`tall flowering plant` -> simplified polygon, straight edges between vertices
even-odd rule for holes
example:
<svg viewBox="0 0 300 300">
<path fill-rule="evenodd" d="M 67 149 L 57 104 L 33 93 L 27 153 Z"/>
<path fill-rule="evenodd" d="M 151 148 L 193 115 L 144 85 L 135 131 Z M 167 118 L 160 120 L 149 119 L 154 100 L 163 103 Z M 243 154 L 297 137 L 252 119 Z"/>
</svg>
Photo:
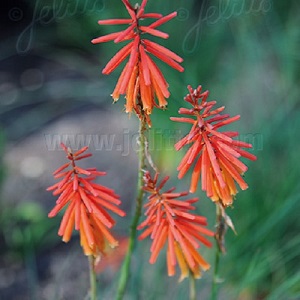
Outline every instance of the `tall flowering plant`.
<svg viewBox="0 0 300 300">
<path fill-rule="evenodd" d="M 178 178 L 181 180 L 194 163 L 194 168 L 192 174 L 190 188 L 191 193 L 196 192 L 200 176 L 202 190 L 206 192 L 207 196 L 216 202 L 219 201 L 225 206 L 231 205 L 233 201 L 233 197 L 237 194 L 236 182 L 242 190 L 246 190 L 248 186 L 242 176 L 246 172 L 248 168 L 239 158 L 244 157 L 253 160 L 257 159 L 254 155 L 241 148 L 252 148 L 252 145 L 233 138 L 238 137 L 239 133 L 235 131 L 220 131 L 219 129 L 240 119 L 239 115 L 232 117 L 228 114 L 222 114 L 225 107 L 214 108 L 216 101 L 207 101 L 209 91 L 202 92 L 202 86 L 195 89 L 188 85 L 189 94 L 183 99 L 190 104 L 193 108 L 179 108 L 179 114 L 188 116 L 186 117 L 171 117 L 172 121 L 182 122 L 191 124 L 191 130 L 186 136 L 175 144 L 175 148 L 177 151 L 190 144 L 190 147 L 183 158 L 177 169 L 179 171 Z"/>
<path fill-rule="evenodd" d="M 200 253 L 200 245 L 213 246 L 208 237 L 215 236 L 217 243 L 215 273 L 212 289 L 213 300 L 217 294 L 216 283 L 219 253 L 225 251 L 224 242 L 226 225 L 233 228 L 233 223 L 225 211 L 226 207 L 231 205 L 237 193 L 237 185 L 243 190 L 248 188 L 243 176 L 248 167 L 239 158 L 255 160 L 255 156 L 243 148 L 252 148 L 250 144 L 238 140 L 238 132 L 230 131 L 220 131 L 221 128 L 238 120 L 239 116 L 231 117 L 227 114 L 223 114 L 224 107 L 215 108 L 216 101 L 208 101 L 208 91 L 203 92 L 201 86 L 195 89 L 188 85 L 189 94 L 183 99 L 191 106 L 187 108 L 180 108 L 179 113 L 184 117 L 171 117 L 172 121 L 191 124 L 191 128 L 189 133 L 175 144 L 175 149 L 180 150 L 189 147 L 178 167 L 178 178 L 182 179 L 192 167 L 192 172 L 189 192 L 176 192 L 174 188 L 161 191 L 169 178 L 168 175 L 158 183 L 159 172 L 148 151 L 147 133 L 151 126 L 151 115 L 154 108 L 165 109 L 170 95 L 168 83 L 155 61 L 160 60 L 179 72 L 183 72 L 182 58 L 162 45 L 150 40 L 151 35 L 165 40 L 169 35 L 157 28 L 176 17 L 177 13 L 173 12 L 165 16 L 159 13 L 149 13 L 146 9 L 147 0 L 142 0 L 141 4 L 132 5 L 128 0 L 121 0 L 130 16 L 124 19 L 99 20 L 99 25 L 128 25 L 125 29 L 93 39 L 91 43 L 95 44 L 113 41 L 117 44 L 122 43 L 122 47 L 110 60 L 101 72 L 106 75 L 113 72 L 123 63 L 123 68 L 112 94 L 113 101 L 118 101 L 121 95 L 125 96 L 125 113 L 135 113 L 139 120 L 139 162 L 136 205 L 130 228 L 128 247 L 120 273 L 116 299 L 123 299 L 131 271 L 131 260 L 137 240 L 152 239 L 149 263 L 154 264 L 161 252 L 166 251 L 167 271 L 168 276 L 175 276 L 177 264 L 182 272 L 179 281 L 190 277 L 190 299 L 196 299 L 195 284 L 194 279 L 201 278 L 201 272 L 209 269 L 210 265 Z M 78 161 L 92 155 L 85 153 L 87 146 L 74 153 L 69 147 L 62 145 L 69 161 L 53 173 L 54 177 L 60 181 L 47 189 L 59 198 L 48 217 L 55 217 L 65 206 L 66 208 L 58 233 L 66 243 L 70 240 L 74 228 L 80 232 L 80 242 L 84 252 L 90 259 L 91 299 L 96 300 L 96 277 L 94 265 L 95 259 L 105 255 L 107 246 L 114 247 L 119 244 L 110 231 L 115 222 L 108 212 L 111 211 L 124 218 L 125 214 L 118 206 L 121 202 L 114 191 L 95 182 L 96 178 L 106 174 L 94 168 L 82 169 L 77 165 Z M 215 233 L 206 228 L 207 222 L 206 218 L 198 214 L 196 206 L 198 198 L 189 196 L 189 193 L 195 193 L 199 185 L 209 198 L 217 204 L 217 228 Z M 147 201 L 143 206 L 144 193 L 149 193 Z M 140 223 L 143 207 L 145 219 Z M 141 234 L 137 237 L 137 230 L 141 230 Z M 148 20 L 145 26 L 143 20 Z"/>
<path fill-rule="evenodd" d="M 204 236 L 214 236 L 213 232 L 205 228 L 207 224 L 206 218 L 189 212 L 195 210 L 194 203 L 198 201 L 198 198 L 192 198 L 184 200 L 180 200 L 180 198 L 189 194 L 187 191 L 174 193 L 175 187 L 163 192 L 161 190 L 169 178 L 168 175 L 157 185 L 158 175 L 157 172 L 153 179 L 148 171 L 144 174 L 144 190 L 149 193 L 148 202 L 144 205 L 146 218 L 138 227 L 138 229 L 145 229 L 143 233 L 139 236 L 140 240 L 144 239 L 149 236 L 152 240 L 150 263 L 155 263 L 159 253 L 167 242 L 167 267 L 169 276 L 175 275 L 175 269 L 177 262 L 181 270 L 181 274 L 180 281 L 189 276 L 190 272 L 194 278 L 201 278 L 201 269 L 208 270 L 210 266 L 197 251 L 201 244 L 211 248 L 211 242 Z"/>
<path fill-rule="evenodd" d="M 94 44 L 112 41 L 116 43 L 127 42 L 125 46 L 113 56 L 104 68 L 102 74 L 109 74 L 117 68 L 124 60 L 128 59 L 123 69 L 112 94 L 113 100 L 117 101 L 121 95 L 125 95 L 126 99 L 125 110 L 128 113 L 135 112 L 140 121 L 139 134 L 139 171 L 137 203 L 134 217 L 132 221 L 130 235 L 129 248 L 122 267 L 118 290 L 118 300 L 123 297 L 129 276 L 131 257 L 135 247 L 136 231 L 141 213 L 144 192 L 143 187 L 143 172 L 146 167 L 146 157 L 152 166 L 152 160 L 146 152 L 146 125 L 151 128 L 151 121 L 150 116 L 154 107 L 159 108 L 165 108 L 170 94 L 167 81 L 159 68 L 152 58 L 153 56 L 167 64 L 179 72 L 183 72 L 184 68 L 180 64 L 183 60 L 182 58 L 170 50 L 148 39 L 147 35 L 154 36 L 165 39 L 170 36 L 166 33 L 156 28 L 176 17 L 177 13 L 173 12 L 166 16 L 163 16 L 159 13 L 151 13 L 145 12 L 147 0 L 143 0 L 141 4 L 133 6 L 128 0 L 121 0 L 129 14 L 130 18 L 126 19 L 119 19 L 101 20 L 97 23 L 101 25 L 128 25 L 127 28 L 121 31 L 102 36 L 92 40 Z M 155 20 L 146 26 L 142 24 L 145 19 Z"/>
<path fill-rule="evenodd" d="M 156 13 L 145 13 L 145 7 L 148 0 L 143 0 L 141 5 L 132 6 L 128 0 L 122 0 L 130 16 L 130 19 L 119 19 L 101 20 L 97 23 L 101 25 L 116 25 L 121 24 L 128 25 L 127 29 L 96 38 L 91 41 L 95 44 L 111 41 L 118 43 L 126 41 L 130 41 L 119 51 L 112 58 L 103 69 L 102 73 L 108 75 L 118 67 L 123 61 L 129 57 L 128 61 L 122 71 L 112 95 L 114 101 L 117 101 L 121 95 L 126 95 L 126 101 L 125 110 L 129 113 L 133 111 L 141 118 L 145 117 L 149 126 L 151 126 L 151 122 L 149 117 L 154 107 L 165 108 L 167 104 L 166 98 L 169 98 L 168 84 L 159 68 L 151 57 L 151 55 L 156 57 L 178 71 L 183 72 L 184 68 L 179 64 L 184 60 L 170 50 L 150 40 L 145 38 L 147 34 L 165 39 L 170 36 L 156 28 L 176 17 L 177 13 L 174 12 L 166 16 Z M 153 19 L 156 20 L 147 26 L 140 25 L 144 19 Z"/>
<path fill-rule="evenodd" d="M 89 147 L 85 147 L 74 153 L 62 143 L 61 146 L 67 155 L 67 159 L 71 161 L 58 168 L 53 174 L 54 178 L 62 180 L 46 189 L 53 192 L 54 197 L 59 195 L 54 208 L 49 213 L 48 217 L 55 217 L 66 205 L 67 208 L 64 214 L 58 233 L 62 238 L 65 243 L 70 241 L 73 229 L 80 231 L 80 242 L 85 255 L 92 255 L 96 257 L 100 256 L 105 253 L 105 247 L 108 243 L 112 248 L 118 245 L 117 241 L 108 230 L 114 226 L 115 222 L 106 210 L 110 210 L 122 217 L 124 217 L 126 213 L 117 207 L 121 202 L 113 190 L 99 184 L 93 182 L 97 177 L 105 175 L 107 173 L 98 171 L 96 168 L 82 169 L 76 163 L 80 160 L 91 156 L 91 153 L 83 154 Z"/>
<path fill-rule="evenodd" d="M 171 117 L 172 121 L 191 124 L 191 128 L 188 134 L 175 144 L 175 148 L 177 151 L 181 149 L 185 146 L 190 146 L 177 168 L 179 179 L 183 178 L 191 167 L 194 165 L 190 185 L 190 193 L 196 192 L 201 177 L 201 188 L 211 200 L 216 203 L 216 231 L 215 235 L 217 246 L 215 269 L 215 274 L 212 287 L 212 298 L 216 300 L 217 290 L 217 274 L 220 252 L 225 252 L 225 234 L 228 226 L 235 231 L 234 226 L 232 221 L 225 211 L 226 207 L 232 205 L 234 198 L 238 191 L 236 186 L 236 182 L 242 190 L 246 190 L 248 186 L 242 176 L 249 168 L 239 159 L 243 157 L 252 160 L 256 160 L 256 156 L 244 150 L 243 148 L 252 148 L 252 145 L 233 138 L 238 138 L 239 134 L 237 131 L 219 131 L 225 126 L 237 121 L 240 117 L 239 115 L 232 117 L 228 114 L 223 114 L 225 106 L 214 108 L 217 101 L 206 101 L 209 95 L 209 91 L 203 91 L 201 86 L 195 89 L 188 85 L 188 93 L 184 100 L 190 104 L 191 108 L 180 108 L 179 113 L 185 117 Z"/>
<path fill-rule="evenodd" d="M 111 211 L 123 217 L 125 216 L 125 212 L 118 207 L 121 203 L 117 194 L 111 189 L 94 182 L 97 177 L 106 175 L 106 172 L 101 172 L 94 168 L 83 169 L 77 165 L 77 162 L 91 156 L 91 153 L 85 153 L 89 147 L 85 147 L 73 153 L 71 149 L 62 143 L 61 146 L 64 151 L 69 162 L 58 168 L 53 174 L 55 179 L 60 179 L 60 181 L 49 187 L 47 191 L 53 191 L 53 195 L 58 197 L 56 204 L 49 214 L 48 217 L 54 217 L 65 207 L 67 207 L 64 213 L 58 232 L 64 242 L 69 242 L 71 238 L 73 230 L 78 230 L 80 234 L 80 243 L 83 249 L 84 254 L 89 256 L 91 274 L 94 274 L 95 261 L 100 259 L 105 254 L 107 245 L 113 248 L 118 245 L 118 241 L 113 237 L 110 230 L 116 223 L 107 211 Z M 91 297 L 95 297 L 96 290 L 95 281 L 91 286 Z"/>
</svg>

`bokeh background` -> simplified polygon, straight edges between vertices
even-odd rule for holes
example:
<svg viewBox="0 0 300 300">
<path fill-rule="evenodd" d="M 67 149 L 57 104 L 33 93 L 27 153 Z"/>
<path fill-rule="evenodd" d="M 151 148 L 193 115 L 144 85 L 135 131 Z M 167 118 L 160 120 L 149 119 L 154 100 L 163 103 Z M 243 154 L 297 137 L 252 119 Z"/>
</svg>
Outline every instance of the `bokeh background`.
<svg viewBox="0 0 300 300">
<path fill-rule="evenodd" d="M 116 27 L 98 27 L 97 19 L 126 17 L 127 13 L 120 0 L 95 0 L 53 1 L 1 0 L 0 98 L 0 299 L 85 299 L 88 287 L 88 262 L 81 252 L 77 233 L 68 245 L 62 243 L 57 234 L 60 218 L 48 219 L 47 214 L 55 202 L 55 198 L 44 190 L 54 182 L 50 174 L 64 162 L 64 155 L 58 146 L 61 140 L 75 148 L 88 144 L 94 156 L 85 163 L 109 172 L 102 183 L 114 188 L 120 195 L 129 217 L 118 221 L 115 232 L 122 242 L 119 248 L 111 257 L 104 258 L 98 268 L 100 299 L 114 299 L 119 265 L 126 247 L 127 229 L 134 201 L 137 167 L 136 144 L 137 120 L 133 114 L 130 118 L 123 112 L 124 99 L 113 105 L 110 96 L 121 69 L 117 69 L 111 76 L 101 75 L 101 69 L 120 46 L 113 43 L 91 45 L 90 39 L 114 31 Z M 179 73 L 159 62 L 170 85 L 171 95 L 167 111 L 154 111 L 152 118 L 153 126 L 149 134 L 150 150 L 162 173 L 171 176 L 170 186 L 175 184 L 180 191 L 188 189 L 190 174 L 180 181 L 176 180 L 176 167 L 184 152 L 176 153 L 173 143 L 187 132 L 188 127 L 170 121 L 169 116 L 177 116 L 178 108 L 184 105 L 183 99 L 188 84 L 210 90 L 210 97 L 226 107 L 227 114 L 241 114 L 241 120 L 231 127 L 240 131 L 241 139 L 254 145 L 252 152 L 259 158 L 256 162 L 247 162 L 249 170 L 245 176 L 250 188 L 238 194 L 233 209 L 229 208 L 228 213 L 234 222 L 238 236 L 229 230 L 226 236 L 227 254 L 221 258 L 220 285 L 220 299 L 300 299 L 300 238 L 299 234 L 300 116 L 299 84 L 300 80 L 300 5 L 298 1 L 262 0 L 224 0 L 200 1 L 168 0 L 160 1 L 148 0 L 148 11 L 166 14 L 176 10 L 178 17 L 160 28 L 169 33 L 170 38 L 159 42 L 184 58 L 185 73 Z M 185 299 L 188 292 L 188 281 L 178 284 L 178 276 L 169 279 L 166 274 L 165 259 L 162 253 L 155 266 L 148 264 L 150 241 L 142 241 L 134 255 L 131 281 L 125 299 Z M 208 217 L 210 229 L 214 228 L 214 205 L 199 191 L 198 212 Z M 197 283 L 198 299 L 208 299 L 212 277 L 211 269 Z M 215 249 L 203 249 L 203 256 L 213 265 Z"/>
</svg>

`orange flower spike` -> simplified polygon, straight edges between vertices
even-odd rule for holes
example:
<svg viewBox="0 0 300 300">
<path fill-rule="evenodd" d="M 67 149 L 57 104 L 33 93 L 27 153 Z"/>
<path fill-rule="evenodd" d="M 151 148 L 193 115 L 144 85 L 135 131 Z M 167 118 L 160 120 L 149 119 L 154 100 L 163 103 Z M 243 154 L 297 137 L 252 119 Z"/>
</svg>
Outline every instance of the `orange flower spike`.
<svg viewBox="0 0 300 300">
<path fill-rule="evenodd" d="M 171 117 L 171 121 L 190 123 L 192 127 L 189 133 L 174 145 L 177 151 L 187 145 L 192 144 L 183 158 L 177 169 L 179 171 L 178 178 L 181 179 L 194 164 L 191 181 L 190 192 L 196 192 L 198 184 L 201 177 L 201 187 L 213 201 L 220 201 L 226 206 L 231 205 L 237 192 L 235 181 L 243 191 L 248 186 L 242 177 L 243 173 L 249 168 L 239 160 L 242 157 L 252 160 L 256 160 L 256 156 L 240 148 L 252 148 L 253 145 L 231 139 L 239 135 L 238 133 L 229 131 L 219 132 L 218 129 L 239 120 L 240 116 L 231 117 L 227 114 L 220 114 L 224 111 L 224 106 L 213 110 L 216 101 L 207 102 L 209 91 L 202 92 L 202 86 L 195 89 L 188 85 L 189 94 L 183 99 L 192 105 L 192 109 L 182 108 L 179 109 L 179 114 L 187 115 L 190 117 Z"/>
<path fill-rule="evenodd" d="M 197 251 L 200 242 L 209 247 L 213 245 L 208 241 L 204 235 L 213 236 L 213 232 L 203 227 L 206 225 L 206 218 L 191 213 L 188 211 L 196 209 L 192 204 L 199 199 L 193 198 L 185 200 L 179 200 L 178 198 L 188 195 L 188 192 L 173 193 L 174 188 L 162 193 L 161 190 L 170 177 L 165 177 L 159 184 L 157 183 L 158 175 L 157 173 L 153 179 L 148 171 L 144 173 L 144 190 L 150 193 L 149 201 L 145 206 L 146 210 L 145 215 L 148 217 L 137 228 L 146 230 L 140 235 L 139 240 L 143 239 L 149 236 L 153 241 L 150 249 L 151 253 L 149 262 L 152 264 L 155 263 L 160 252 L 167 243 L 167 268 L 169 277 L 175 275 L 176 271 L 176 264 L 178 263 L 182 273 L 180 280 L 188 276 L 190 270 L 196 279 L 200 277 L 200 268 L 206 270 L 209 266 Z"/>
<path fill-rule="evenodd" d="M 53 195 L 60 195 L 55 206 L 48 215 L 50 217 L 55 217 L 66 205 L 67 207 L 61 222 L 58 233 L 62 238 L 64 242 L 68 242 L 71 238 L 72 233 L 74 228 L 80 232 L 80 237 L 81 245 L 85 254 L 97 256 L 103 254 L 105 250 L 105 244 L 108 243 L 111 247 L 115 247 L 117 243 L 107 228 L 112 228 L 115 222 L 106 210 L 109 210 L 121 216 L 125 216 L 125 212 L 116 206 L 121 203 L 118 197 L 113 190 L 93 182 L 98 176 L 102 176 L 107 173 L 101 172 L 94 168 L 82 169 L 76 165 L 76 161 L 92 156 L 90 153 L 85 153 L 89 147 L 85 147 L 74 153 L 62 143 L 61 146 L 65 151 L 70 162 L 57 169 L 54 173 L 54 178 L 62 178 L 60 182 L 46 189 L 53 191 Z M 72 169 L 68 171 L 65 171 L 68 167 Z"/>
<path fill-rule="evenodd" d="M 127 40 L 131 41 L 114 55 L 102 71 L 103 74 L 109 74 L 113 71 L 125 60 L 129 57 L 129 59 L 122 71 L 112 95 L 114 102 L 118 100 L 120 95 L 125 95 L 126 99 L 125 112 L 130 113 L 134 110 L 138 117 L 142 119 L 143 111 L 146 112 L 146 120 L 150 128 L 151 122 L 149 115 L 151 114 L 153 107 L 164 108 L 167 104 L 166 100 L 170 95 L 168 89 L 168 85 L 161 72 L 149 55 L 153 55 L 178 71 L 183 72 L 184 68 L 180 64 L 183 60 L 182 58 L 170 50 L 151 41 L 142 37 L 146 34 L 167 39 L 169 35 L 156 28 L 177 16 L 177 11 L 163 17 L 160 13 L 145 13 L 145 8 L 148 0 L 143 0 L 140 6 L 137 4 L 133 7 L 128 0 L 122 0 L 131 18 L 132 19 L 120 19 L 100 20 L 98 25 L 119 25 L 121 24 L 128 25 L 127 29 L 114 33 L 109 34 L 92 40 L 92 43 L 96 44 L 113 40 L 116 44 Z M 143 19 L 157 19 L 147 26 L 141 25 Z M 155 98 L 159 99 L 156 105 Z"/>
</svg>

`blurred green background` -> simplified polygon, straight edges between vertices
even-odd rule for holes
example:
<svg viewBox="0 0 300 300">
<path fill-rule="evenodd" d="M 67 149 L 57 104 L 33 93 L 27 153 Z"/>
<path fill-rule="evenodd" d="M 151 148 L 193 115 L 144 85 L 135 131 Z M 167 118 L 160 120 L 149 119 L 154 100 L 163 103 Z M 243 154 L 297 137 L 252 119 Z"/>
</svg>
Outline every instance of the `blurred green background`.
<svg viewBox="0 0 300 300">
<path fill-rule="evenodd" d="M 131 205 L 134 201 L 137 159 L 133 146 L 138 123 L 134 115 L 129 120 L 123 111 L 123 99 L 113 106 L 110 96 L 121 69 L 108 76 L 101 75 L 101 70 L 120 46 L 113 43 L 91 45 L 90 40 L 122 27 L 98 26 L 97 19 L 128 17 L 122 2 L 116 0 L 36 1 L 1 1 L 0 99 L 0 299 L 84 299 L 88 285 L 87 264 L 81 252 L 76 234 L 70 244 L 64 246 L 57 234 L 59 218 L 49 220 L 46 215 L 56 200 L 44 189 L 54 182 L 50 175 L 63 161 L 63 154 L 49 138 L 62 135 L 115 134 L 125 143 L 125 136 L 130 139 L 130 154 L 118 150 L 115 143 L 111 149 L 100 149 L 90 144 L 95 165 L 114 174 L 107 179 L 107 185 L 116 189 L 124 203 L 123 208 L 128 210 L 128 219 L 118 221 L 117 234 L 124 238 L 127 233 Z M 178 10 L 177 18 L 162 26 L 162 30 L 169 33 L 170 39 L 158 41 L 184 58 L 185 73 L 180 73 L 163 64 L 158 63 L 169 83 L 171 94 L 167 111 L 153 111 L 150 149 L 163 174 L 170 174 L 172 183 L 182 190 L 188 189 L 190 173 L 179 183 L 176 179 L 176 167 L 184 151 L 176 153 L 172 146 L 190 128 L 168 120 L 170 116 L 176 116 L 186 94 L 188 84 L 210 90 L 210 99 L 217 99 L 220 106 L 226 104 L 226 112 L 232 115 L 240 114 L 242 119 L 230 128 L 239 130 L 242 139 L 254 145 L 253 152 L 259 159 L 255 162 L 246 162 L 249 167 L 246 177 L 250 189 L 238 194 L 233 209 L 229 208 L 228 213 L 234 222 L 238 235 L 228 231 L 226 238 L 227 254 L 221 258 L 221 278 L 219 299 L 300 299 L 300 238 L 299 234 L 300 166 L 299 154 L 300 104 L 299 94 L 300 72 L 300 5 L 298 1 L 262 0 L 166 1 L 148 0 L 147 11 L 165 14 Z M 133 259 L 133 272 L 126 299 L 185 299 L 188 292 L 188 281 L 177 285 L 177 278 L 167 278 L 165 260 L 162 253 L 156 265 L 149 265 L 149 242 L 141 242 Z M 118 271 L 108 267 L 99 275 L 100 299 L 113 299 Z M 198 212 L 208 217 L 210 229 L 214 228 L 214 205 L 199 191 Z M 197 284 L 198 299 L 208 299 L 212 275 L 210 269 Z M 215 250 L 202 249 L 203 255 L 213 265 Z"/>
</svg>

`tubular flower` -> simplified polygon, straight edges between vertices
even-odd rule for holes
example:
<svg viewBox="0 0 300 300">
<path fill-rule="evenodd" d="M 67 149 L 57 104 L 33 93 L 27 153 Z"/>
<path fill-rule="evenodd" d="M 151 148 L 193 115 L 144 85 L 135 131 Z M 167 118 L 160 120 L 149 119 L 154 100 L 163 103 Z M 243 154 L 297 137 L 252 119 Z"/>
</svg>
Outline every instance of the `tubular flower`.
<svg viewBox="0 0 300 300">
<path fill-rule="evenodd" d="M 70 161 L 56 170 L 53 174 L 55 179 L 61 179 L 60 181 L 47 189 L 49 191 L 53 191 L 54 196 L 59 196 L 54 207 L 48 215 L 50 217 L 54 217 L 66 206 L 67 206 L 59 228 L 58 234 L 64 242 L 68 242 L 71 238 L 72 233 L 74 228 L 80 232 L 80 242 L 85 255 L 93 255 L 96 257 L 104 254 L 107 242 L 112 247 L 118 246 L 118 242 L 108 230 L 114 226 L 115 222 L 106 210 L 110 210 L 121 216 L 125 216 L 125 213 L 117 207 L 121 202 L 118 195 L 115 194 L 113 190 L 99 184 L 93 182 L 98 176 L 102 176 L 107 173 L 98 171 L 95 168 L 83 169 L 76 165 L 77 161 L 93 155 L 89 153 L 83 154 L 89 147 L 85 147 L 74 153 L 62 143 L 61 146 L 67 154 L 67 157 Z"/>
<path fill-rule="evenodd" d="M 102 71 L 103 74 L 109 74 L 113 71 L 128 57 L 130 57 L 124 68 L 120 76 L 112 95 L 114 102 L 118 100 L 120 95 L 126 94 L 126 103 L 125 108 L 127 113 L 135 110 L 138 115 L 144 110 L 147 114 L 151 114 L 153 107 L 159 107 L 164 108 L 167 104 L 166 98 L 169 97 L 168 85 L 162 73 L 155 63 L 149 55 L 150 53 L 175 69 L 181 72 L 185 69 L 179 64 L 183 59 L 168 49 L 156 43 L 141 37 L 145 34 L 147 34 L 166 39 L 169 35 L 156 28 L 177 16 L 177 11 L 165 16 L 158 13 L 145 13 L 145 7 L 148 0 L 143 0 L 140 6 L 138 4 L 134 7 L 130 4 L 128 0 L 122 0 L 130 16 L 128 19 L 117 19 L 101 20 L 97 22 L 101 25 L 110 25 L 123 24 L 128 25 L 127 29 L 99 37 L 92 40 L 94 44 L 113 40 L 116 43 L 130 40 L 130 42 L 114 55 Z M 139 25 L 141 20 L 151 18 L 156 20 L 148 26 Z M 158 100 L 158 105 L 155 101 L 155 95 Z M 138 96 L 141 100 L 140 104 L 137 100 Z"/>
<path fill-rule="evenodd" d="M 214 233 L 202 226 L 207 225 L 206 218 L 201 216 L 195 215 L 188 211 L 196 209 L 192 204 L 196 202 L 199 198 L 195 198 L 184 200 L 178 200 L 181 196 L 186 196 L 189 192 L 174 193 L 175 187 L 165 192 L 160 191 L 170 177 L 165 177 L 157 186 L 158 174 L 152 179 L 149 172 L 146 172 L 144 176 L 144 190 L 151 194 L 148 198 L 149 200 L 145 206 L 146 210 L 146 220 L 139 225 L 138 229 L 146 229 L 139 237 L 140 240 L 150 236 L 153 241 L 150 249 L 151 253 L 149 262 L 154 265 L 160 252 L 166 243 L 167 245 L 167 267 L 169 276 L 174 276 L 177 262 L 181 270 L 181 274 L 180 281 L 189 276 L 190 271 L 196 279 L 201 277 L 201 269 L 208 270 L 210 266 L 197 251 L 201 243 L 211 248 L 211 244 L 203 235 L 213 236 Z"/>
<path fill-rule="evenodd" d="M 244 157 L 251 160 L 256 160 L 256 157 L 241 148 L 252 148 L 251 144 L 241 141 L 232 139 L 238 136 L 238 132 L 229 131 L 219 132 L 219 128 L 239 120 L 240 116 L 231 117 L 227 114 L 220 114 L 226 107 L 213 108 L 217 101 L 207 102 L 209 91 L 202 92 L 201 86 L 194 90 L 188 85 L 189 94 L 183 99 L 194 107 L 190 109 L 180 107 L 179 114 L 187 115 L 190 117 L 170 117 L 173 121 L 189 123 L 192 127 L 189 133 L 182 139 L 175 144 L 175 148 L 178 152 L 185 145 L 191 145 L 177 169 L 179 171 L 178 178 L 181 179 L 187 172 L 194 162 L 195 164 L 191 179 L 190 192 L 196 192 L 200 174 L 202 189 L 214 201 L 221 201 L 223 205 L 227 206 L 232 204 L 234 196 L 237 192 L 235 181 L 243 191 L 248 187 L 242 176 L 248 167 L 238 159 Z"/>
</svg>

